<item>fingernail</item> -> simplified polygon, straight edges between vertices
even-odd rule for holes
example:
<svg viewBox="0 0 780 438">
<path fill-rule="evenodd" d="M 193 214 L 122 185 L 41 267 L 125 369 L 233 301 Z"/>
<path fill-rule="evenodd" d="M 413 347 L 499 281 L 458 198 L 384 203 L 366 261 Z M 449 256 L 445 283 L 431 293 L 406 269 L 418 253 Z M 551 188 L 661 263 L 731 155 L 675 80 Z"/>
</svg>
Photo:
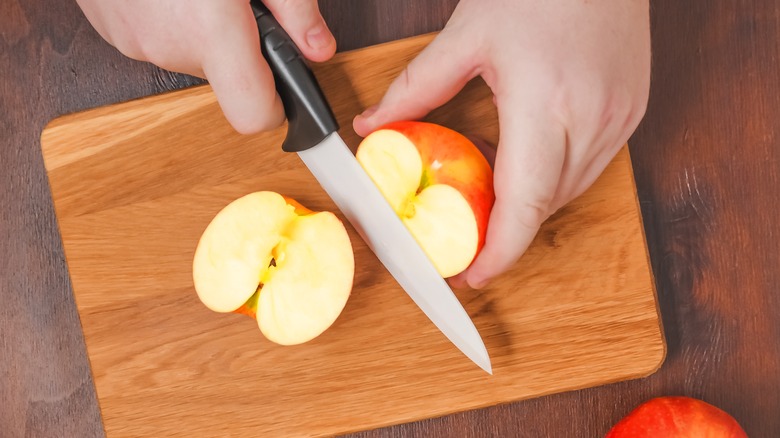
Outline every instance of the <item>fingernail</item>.
<svg viewBox="0 0 780 438">
<path fill-rule="evenodd" d="M 358 116 L 364 119 L 370 118 L 373 114 L 375 114 L 378 109 L 378 105 L 373 105 L 365 110 Z"/>
<path fill-rule="evenodd" d="M 324 25 L 323 24 L 319 24 L 307 33 L 306 38 L 307 44 L 312 48 L 317 50 L 325 48 L 331 44 L 331 38 Z"/>
</svg>

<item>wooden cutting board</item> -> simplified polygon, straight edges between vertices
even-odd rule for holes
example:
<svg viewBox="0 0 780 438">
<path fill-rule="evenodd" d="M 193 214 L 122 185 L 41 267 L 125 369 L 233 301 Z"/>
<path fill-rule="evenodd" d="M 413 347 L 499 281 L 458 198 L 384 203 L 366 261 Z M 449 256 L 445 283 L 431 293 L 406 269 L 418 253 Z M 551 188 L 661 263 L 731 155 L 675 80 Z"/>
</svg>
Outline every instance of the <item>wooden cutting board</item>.
<svg viewBox="0 0 780 438">
<path fill-rule="evenodd" d="M 191 263 L 198 238 L 216 212 L 233 199 L 256 190 L 274 190 L 292 197 L 315 210 L 337 210 L 297 157 L 280 150 L 286 128 L 254 136 L 237 135 L 225 121 L 209 87 L 203 86 L 60 117 L 42 133 L 42 148 L 106 430 L 110 437 L 141 436 L 322 436 L 369 429 L 563 391 L 645 376 L 655 371 L 664 359 L 665 349 L 628 152 L 624 147 L 593 187 L 548 220 L 521 261 L 485 291 L 455 291 L 481 332 L 493 362 L 494 376 L 487 375 L 459 353 L 419 311 L 349 225 L 356 261 L 355 287 L 344 312 L 330 329 L 307 345 L 281 347 L 264 340 L 253 320 L 241 315 L 212 313 L 198 301 L 191 281 Z M 340 134 L 354 150 L 360 140 L 351 129 L 351 117 L 379 100 L 392 79 L 433 37 L 427 35 L 343 54 L 314 69 L 343 127 Z M 474 81 L 451 103 L 432 114 L 428 119 L 497 142 L 498 126 L 490 92 L 482 82 Z"/>
</svg>

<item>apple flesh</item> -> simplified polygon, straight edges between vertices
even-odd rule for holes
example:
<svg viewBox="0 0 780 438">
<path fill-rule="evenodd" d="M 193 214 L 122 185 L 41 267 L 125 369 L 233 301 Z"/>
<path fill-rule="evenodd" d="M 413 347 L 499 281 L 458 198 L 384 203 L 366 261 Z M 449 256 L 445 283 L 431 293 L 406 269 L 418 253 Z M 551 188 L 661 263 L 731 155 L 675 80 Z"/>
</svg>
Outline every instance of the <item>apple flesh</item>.
<svg viewBox="0 0 780 438">
<path fill-rule="evenodd" d="M 274 192 L 264 191 L 249 194 L 235 200 L 218 212 L 203 232 L 195 252 L 193 263 L 193 281 L 198 296 L 205 306 L 216 312 L 236 312 L 255 318 L 263 335 L 273 342 L 284 345 L 300 344 L 317 337 L 333 324 L 342 311 L 351 292 L 354 274 L 354 258 L 351 243 L 343 223 L 332 212 L 312 212 L 293 200 Z"/>
<path fill-rule="evenodd" d="M 444 278 L 453 276 L 465 270 L 471 263 L 484 245 L 489 216 L 494 202 L 493 179 L 492 169 L 481 151 L 469 140 L 458 132 L 437 124 L 413 121 L 390 123 L 371 133 L 362 140 L 356 152 L 357 159 Z"/>
<path fill-rule="evenodd" d="M 734 418 L 722 410 L 701 400 L 682 396 L 667 396 L 652 399 L 640 405 L 631 412 L 619 422 L 607 433 L 606 438 L 655 438 L 659 437 L 674 438 L 705 437 L 712 438 L 747 438 L 746 433 Z"/>
</svg>

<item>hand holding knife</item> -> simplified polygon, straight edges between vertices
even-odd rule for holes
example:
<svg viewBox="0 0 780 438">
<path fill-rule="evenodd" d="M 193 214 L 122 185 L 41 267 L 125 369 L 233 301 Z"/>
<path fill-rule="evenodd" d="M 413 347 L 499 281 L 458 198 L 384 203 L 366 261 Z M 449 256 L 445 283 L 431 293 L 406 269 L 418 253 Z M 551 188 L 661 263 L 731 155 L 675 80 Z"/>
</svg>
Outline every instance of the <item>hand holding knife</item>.
<svg viewBox="0 0 780 438">
<path fill-rule="evenodd" d="M 285 152 L 296 152 L 340 210 L 400 285 L 426 315 L 453 344 L 485 371 L 492 374 L 490 358 L 475 326 L 447 284 L 355 158 L 338 134 L 338 123 L 312 72 L 295 44 L 264 4 L 257 0 L 250 0 L 251 6 L 259 28 L 262 52 L 273 72 L 277 90 L 283 103 L 288 122 L 288 131 L 282 147 Z"/>
</svg>

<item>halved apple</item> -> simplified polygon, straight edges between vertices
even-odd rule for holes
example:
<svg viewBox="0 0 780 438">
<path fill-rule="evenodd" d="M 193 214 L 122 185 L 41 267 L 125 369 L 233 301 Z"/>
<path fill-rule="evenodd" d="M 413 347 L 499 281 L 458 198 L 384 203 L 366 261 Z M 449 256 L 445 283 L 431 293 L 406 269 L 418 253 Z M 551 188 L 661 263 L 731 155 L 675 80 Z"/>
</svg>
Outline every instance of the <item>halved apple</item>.
<svg viewBox="0 0 780 438">
<path fill-rule="evenodd" d="M 294 200 L 274 192 L 262 191 L 249 194 L 235 200 L 219 211 L 202 234 L 195 252 L 193 263 L 193 280 L 199 299 L 212 311 L 242 313 L 257 319 L 260 330 L 270 340 L 281 345 L 292 345 L 306 342 L 318 336 L 331 326 L 343 310 L 351 292 L 354 275 L 354 258 L 351 243 L 343 223 L 332 212 L 312 212 Z"/>
<path fill-rule="evenodd" d="M 453 276 L 465 270 L 483 247 L 490 213 L 495 199 L 493 187 L 493 172 L 485 157 L 469 139 L 454 130 L 432 123 L 412 121 L 403 121 L 389 124 L 373 132 L 363 139 L 356 153 L 356 158 L 372 179 L 444 278 Z"/>
</svg>

